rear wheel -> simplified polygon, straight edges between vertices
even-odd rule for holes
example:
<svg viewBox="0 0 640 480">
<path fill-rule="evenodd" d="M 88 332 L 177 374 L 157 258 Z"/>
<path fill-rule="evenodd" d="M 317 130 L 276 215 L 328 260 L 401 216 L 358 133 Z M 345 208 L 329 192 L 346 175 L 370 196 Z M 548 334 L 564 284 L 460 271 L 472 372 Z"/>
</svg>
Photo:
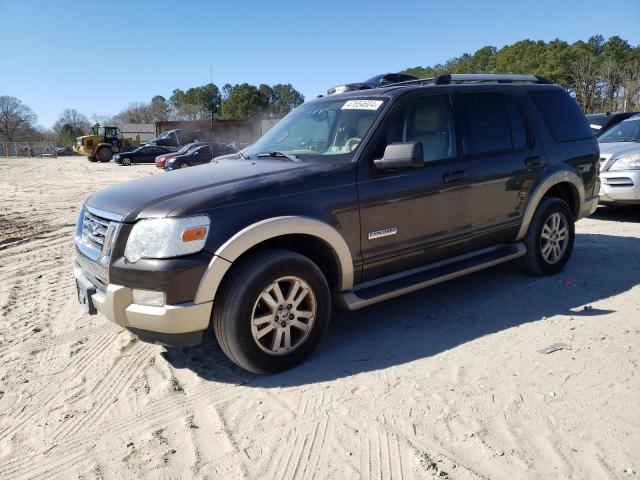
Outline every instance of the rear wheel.
<svg viewBox="0 0 640 480">
<path fill-rule="evenodd" d="M 96 157 L 99 162 L 106 162 L 110 161 L 113 155 L 113 154 L 110 148 L 104 147 L 97 151 Z"/>
<path fill-rule="evenodd" d="M 330 292 L 325 278 L 316 264 L 300 254 L 283 250 L 268 250 L 254 254 L 243 260 L 229 273 L 216 298 L 212 324 L 216 337 L 222 349 L 229 359 L 243 368 L 254 373 L 270 373 L 285 370 L 302 362 L 317 346 L 325 332 L 329 321 L 331 306 Z"/>
<path fill-rule="evenodd" d="M 527 254 L 519 260 L 520 266 L 526 271 L 535 275 L 549 275 L 554 274 L 562 270 L 571 256 L 575 234 L 573 213 L 567 203 L 556 197 L 545 197 L 540 203 L 534 215 L 528 231 L 524 239 L 527 249 Z"/>
</svg>

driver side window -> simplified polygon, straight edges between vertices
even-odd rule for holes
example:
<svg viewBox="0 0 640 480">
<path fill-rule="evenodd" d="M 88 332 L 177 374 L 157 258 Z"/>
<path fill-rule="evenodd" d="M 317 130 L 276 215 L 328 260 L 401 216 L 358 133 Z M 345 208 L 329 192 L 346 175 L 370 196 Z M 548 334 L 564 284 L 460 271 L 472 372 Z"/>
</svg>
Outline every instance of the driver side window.
<svg viewBox="0 0 640 480">
<path fill-rule="evenodd" d="M 385 146 L 391 143 L 421 142 L 423 147 L 424 161 L 427 162 L 458 157 L 457 149 L 455 127 L 451 105 L 448 95 L 432 95 L 414 99 L 403 108 L 390 123 L 386 131 L 386 142 Z"/>
</svg>

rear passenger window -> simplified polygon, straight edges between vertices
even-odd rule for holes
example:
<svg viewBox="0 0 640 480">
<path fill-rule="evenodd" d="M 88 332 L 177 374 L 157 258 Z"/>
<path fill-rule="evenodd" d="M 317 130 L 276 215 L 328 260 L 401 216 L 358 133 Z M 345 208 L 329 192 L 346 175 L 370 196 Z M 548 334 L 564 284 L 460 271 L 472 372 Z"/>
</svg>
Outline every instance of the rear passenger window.
<svg viewBox="0 0 640 480">
<path fill-rule="evenodd" d="M 516 149 L 524 148 L 528 143 L 528 139 L 525 127 L 520 110 L 517 106 L 515 100 L 509 95 L 502 95 L 504 104 L 508 117 L 511 130 L 511 136 L 513 148 Z"/>
<path fill-rule="evenodd" d="M 469 93 L 460 95 L 463 113 L 467 121 L 469 144 L 471 154 L 480 154 L 512 149 L 511 133 L 506 112 L 499 93 Z"/>
<path fill-rule="evenodd" d="M 588 123 L 585 117 L 575 101 L 563 90 L 553 89 L 555 90 L 546 90 L 530 91 L 530 95 L 548 127 L 553 137 L 556 142 L 565 142 L 591 138 L 592 136 Z"/>
</svg>

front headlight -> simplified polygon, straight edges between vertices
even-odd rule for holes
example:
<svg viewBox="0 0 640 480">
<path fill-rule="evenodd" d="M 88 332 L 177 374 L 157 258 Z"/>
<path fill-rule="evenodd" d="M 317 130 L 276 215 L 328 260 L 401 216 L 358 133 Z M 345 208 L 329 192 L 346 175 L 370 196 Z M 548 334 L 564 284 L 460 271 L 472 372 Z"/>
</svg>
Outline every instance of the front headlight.
<svg viewBox="0 0 640 480">
<path fill-rule="evenodd" d="M 128 238 L 125 250 L 125 258 L 131 262 L 136 262 L 141 258 L 152 258 L 156 259 L 176 257 L 196 253 L 202 250 L 206 241 L 210 224 L 210 218 L 204 214 L 190 217 L 176 218 L 160 218 L 142 219 L 133 226 Z"/>
<path fill-rule="evenodd" d="M 614 162 L 609 169 L 609 171 L 635 170 L 640 169 L 640 153 L 636 153 L 629 155 L 623 156 L 614 161 Z"/>
</svg>

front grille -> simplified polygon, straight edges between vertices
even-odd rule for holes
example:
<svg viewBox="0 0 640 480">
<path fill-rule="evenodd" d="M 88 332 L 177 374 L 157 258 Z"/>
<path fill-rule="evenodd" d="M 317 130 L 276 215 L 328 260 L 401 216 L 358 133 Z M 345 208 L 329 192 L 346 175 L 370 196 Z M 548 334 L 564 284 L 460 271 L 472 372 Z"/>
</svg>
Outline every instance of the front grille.
<svg viewBox="0 0 640 480">
<path fill-rule="evenodd" d="M 76 258 L 78 263 L 83 272 L 94 284 L 98 283 L 96 286 L 104 290 L 108 284 L 108 266 L 94 261 L 87 257 L 78 250 L 76 251 Z"/>
<path fill-rule="evenodd" d="M 103 249 L 106 237 L 111 223 L 110 220 L 103 218 L 86 211 L 84 213 L 82 229 L 82 236 L 85 241 L 95 247 L 100 253 Z"/>
<path fill-rule="evenodd" d="M 75 243 L 77 254 L 77 259 L 81 269 L 85 272 L 90 280 L 96 280 L 103 286 L 108 285 L 108 270 L 112 248 L 119 232 L 121 216 L 115 214 L 100 211 L 85 207 L 81 212 L 76 228 Z"/>
</svg>

